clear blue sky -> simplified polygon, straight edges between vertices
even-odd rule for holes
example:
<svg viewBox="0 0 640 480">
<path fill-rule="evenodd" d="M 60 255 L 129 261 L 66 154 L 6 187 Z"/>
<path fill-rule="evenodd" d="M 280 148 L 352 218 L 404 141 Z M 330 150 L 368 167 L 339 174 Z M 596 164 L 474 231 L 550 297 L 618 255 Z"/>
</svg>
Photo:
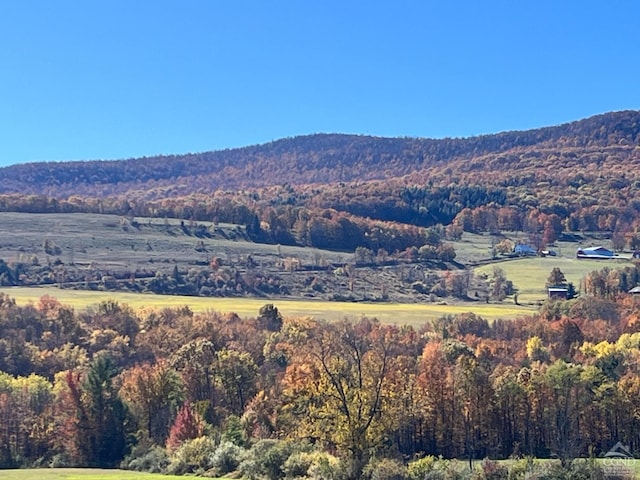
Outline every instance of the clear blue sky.
<svg viewBox="0 0 640 480">
<path fill-rule="evenodd" d="M 553 125 L 613 110 L 640 109 L 640 2 L 633 0 L 439 1 L 257 0 L 0 0 L 0 165 L 43 160 L 116 159 L 158 154 L 197 152 L 256 144 L 291 136 L 321 132 L 353 133 L 384 136 L 459 137 Z"/>
</svg>

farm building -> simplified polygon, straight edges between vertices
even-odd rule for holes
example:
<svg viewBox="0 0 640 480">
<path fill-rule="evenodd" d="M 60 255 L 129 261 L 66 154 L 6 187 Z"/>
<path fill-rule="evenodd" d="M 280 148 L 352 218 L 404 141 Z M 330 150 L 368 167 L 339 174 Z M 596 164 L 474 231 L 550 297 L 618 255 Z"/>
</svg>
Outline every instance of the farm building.
<svg viewBox="0 0 640 480">
<path fill-rule="evenodd" d="M 592 247 L 577 250 L 576 255 L 577 258 L 604 259 L 610 259 L 615 257 L 614 252 L 602 246 Z"/>
<path fill-rule="evenodd" d="M 523 256 L 533 256 L 537 255 L 537 250 L 527 244 L 519 244 L 514 247 L 514 252 L 516 255 Z"/>
<path fill-rule="evenodd" d="M 557 286 L 548 287 L 548 298 L 554 300 L 567 300 L 569 295 L 567 287 Z"/>
</svg>

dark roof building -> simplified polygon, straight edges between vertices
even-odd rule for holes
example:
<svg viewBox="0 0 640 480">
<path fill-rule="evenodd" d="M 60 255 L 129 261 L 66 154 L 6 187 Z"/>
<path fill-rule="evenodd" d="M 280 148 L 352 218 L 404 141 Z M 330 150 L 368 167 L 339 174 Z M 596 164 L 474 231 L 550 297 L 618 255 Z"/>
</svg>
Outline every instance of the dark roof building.
<svg viewBox="0 0 640 480">
<path fill-rule="evenodd" d="M 614 252 L 602 246 L 592 247 L 577 250 L 576 255 L 577 258 L 607 259 L 615 258 Z"/>
<path fill-rule="evenodd" d="M 548 298 L 554 300 L 567 300 L 569 295 L 568 288 L 560 286 L 553 286 L 548 288 Z"/>
<path fill-rule="evenodd" d="M 514 253 L 521 256 L 533 256 L 537 255 L 537 250 L 527 244 L 519 244 L 514 247 Z"/>
</svg>

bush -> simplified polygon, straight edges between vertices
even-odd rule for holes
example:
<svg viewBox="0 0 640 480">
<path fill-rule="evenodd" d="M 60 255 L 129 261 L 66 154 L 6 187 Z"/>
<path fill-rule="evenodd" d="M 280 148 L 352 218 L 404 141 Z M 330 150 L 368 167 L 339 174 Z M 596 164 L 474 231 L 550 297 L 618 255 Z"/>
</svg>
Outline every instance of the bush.
<svg viewBox="0 0 640 480">
<path fill-rule="evenodd" d="M 257 442 L 248 452 L 238 469 L 242 476 L 252 480 L 256 480 L 263 477 L 273 480 L 284 478 L 284 474 L 282 467 L 292 452 L 292 444 L 288 442 L 271 439 L 264 439 Z"/>
<path fill-rule="evenodd" d="M 64 453 L 58 453 L 53 456 L 50 462 L 50 468 L 58 468 L 73 467 L 78 466 Z"/>
<path fill-rule="evenodd" d="M 313 454 L 315 453 L 303 452 L 292 453 L 285 462 L 282 468 L 283 473 L 289 478 L 306 477 L 309 470 L 314 461 Z"/>
<path fill-rule="evenodd" d="M 309 452 L 303 451 L 291 454 L 283 466 L 282 469 L 287 478 L 303 478 L 311 480 L 340 480 L 342 471 L 339 459 L 325 452 L 317 451 Z"/>
<path fill-rule="evenodd" d="M 155 446 L 150 448 L 144 448 L 136 447 L 123 461 L 120 466 L 122 469 L 153 473 L 163 473 L 169 465 L 170 461 L 167 453 L 165 449 L 159 446 Z"/>
<path fill-rule="evenodd" d="M 605 471 L 600 464 L 599 465 L 595 459 L 590 459 L 586 460 L 575 460 L 570 466 L 567 478 L 571 478 L 573 480 L 597 480 L 606 478 L 609 479 L 615 479 L 615 475 L 611 474 L 605 475 Z M 621 473 L 621 478 L 627 477 L 624 473 Z"/>
<path fill-rule="evenodd" d="M 435 456 L 430 455 L 422 458 L 409 463 L 407 468 L 409 476 L 411 480 L 423 480 L 427 474 L 433 471 L 435 464 L 437 460 Z"/>
<path fill-rule="evenodd" d="M 527 478 L 527 474 L 531 473 L 535 467 L 534 461 L 534 457 L 528 457 L 520 459 L 509 462 L 508 470 L 509 472 L 508 476 L 509 480 L 517 480 Z"/>
<path fill-rule="evenodd" d="M 217 476 L 233 472 L 238 468 L 244 457 L 246 452 L 243 448 L 229 441 L 225 441 L 217 447 L 211 459 L 211 466 Z"/>
<path fill-rule="evenodd" d="M 212 467 L 211 462 L 216 450 L 214 441 L 208 437 L 202 437 L 185 441 L 178 448 L 171 456 L 169 465 L 167 468 L 167 473 L 177 475 L 182 475 L 190 473 L 202 473 Z"/>
<path fill-rule="evenodd" d="M 424 480 L 461 480 L 469 478 L 470 476 L 468 469 L 460 463 L 448 460 L 439 459 L 434 462 L 433 469 L 425 475 Z"/>
<path fill-rule="evenodd" d="M 394 459 L 384 458 L 379 460 L 373 459 L 365 468 L 364 475 L 371 480 L 408 480 L 409 476 L 407 468 L 403 463 Z"/>
<path fill-rule="evenodd" d="M 324 452 L 316 452 L 314 461 L 307 471 L 308 480 L 341 480 L 344 476 L 344 470 L 340 461 L 337 457 Z"/>
<path fill-rule="evenodd" d="M 553 461 L 536 463 L 535 464 L 530 459 L 526 464 L 527 466 L 526 471 L 522 468 L 524 464 L 522 461 L 517 462 L 511 468 L 508 476 L 509 480 L 524 479 L 549 480 L 601 480 L 605 478 L 616 478 L 612 476 L 605 476 L 604 472 L 600 465 L 594 460 L 579 460 L 573 461 L 570 465 L 563 467 L 560 462 Z"/>
<path fill-rule="evenodd" d="M 481 462 L 481 475 L 482 480 L 507 480 L 509 477 L 509 472 L 507 467 L 493 460 L 486 459 Z"/>
</svg>

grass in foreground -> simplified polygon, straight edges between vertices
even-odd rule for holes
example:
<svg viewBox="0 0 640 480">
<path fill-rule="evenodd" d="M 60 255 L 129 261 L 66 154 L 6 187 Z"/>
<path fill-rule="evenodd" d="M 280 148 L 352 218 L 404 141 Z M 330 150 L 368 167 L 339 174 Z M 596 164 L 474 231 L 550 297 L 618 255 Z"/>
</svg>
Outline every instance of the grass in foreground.
<svg viewBox="0 0 640 480">
<path fill-rule="evenodd" d="M 377 304 L 321 301 L 285 300 L 172 296 L 146 294 L 69 290 L 59 289 L 50 287 L 46 288 L 9 287 L 0 289 L 4 293 L 15 299 L 20 306 L 31 302 L 35 303 L 44 295 L 55 297 L 62 303 L 81 311 L 102 301 L 114 299 L 137 309 L 144 307 L 154 307 L 158 308 L 188 306 L 195 312 L 203 312 L 209 310 L 224 312 L 234 312 L 243 317 L 256 317 L 261 306 L 267 303 L 273 303 L 285 317 L 303 317 L 308 316 L 330 320 L 337 320 L 347 318 L 374 317 L 385 323 L 404 324 L 418 326 L 444 315 L 473 312 L 489 320 L 513 318 L 534 313 L 535 308 L 507 303 L 503 304 L 465 303 L 447 305 L 431 304 L 393 304 L 381 303 Z"/>
<path fill-rule="evenodd" d="M 9 470 L 0 470 L 0 477 L 4 480 L 161 480 L 184 479 L 184 477 L 136 472 L 119 470 L 61 468 L 59 469 L 31 469 Z"/>
</svg>

